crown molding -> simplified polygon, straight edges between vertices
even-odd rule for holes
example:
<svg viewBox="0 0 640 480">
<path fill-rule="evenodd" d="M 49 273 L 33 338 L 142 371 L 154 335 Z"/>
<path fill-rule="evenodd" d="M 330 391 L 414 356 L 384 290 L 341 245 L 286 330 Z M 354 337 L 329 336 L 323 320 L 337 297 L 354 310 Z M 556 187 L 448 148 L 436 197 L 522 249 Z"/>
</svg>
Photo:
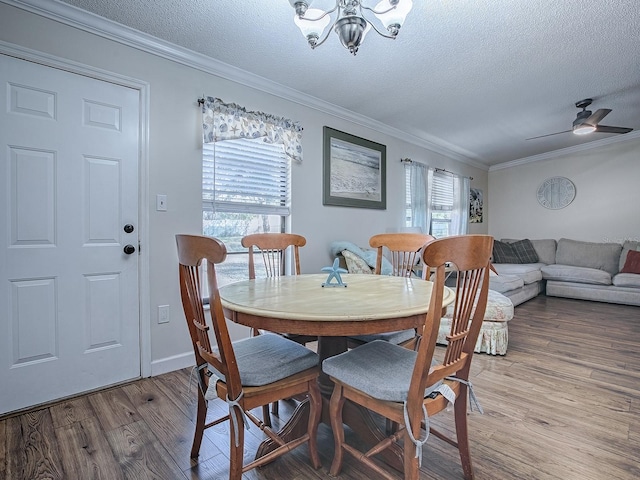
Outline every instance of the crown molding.
<svg viewBox="0 0 640 480">
<path fill-rule="evenodd" d="M 488 167 L 464 154 L 454 147 L 413 135 L 380 122 L 280 84 L 204 55 L 176 45 L 70 5 L 56 1 L 30 0 L 0 0 L 4 3 L 128 46 L 169 60 L 246 86 L 362 126 L 413 144 L 452 159 L 486 171 Z"/>
<path fill-rule="evenodd" d="M 565 148 L 528 157 L 518 159 L 502 163 L 489 167 L 489 172 L 495 171 L 503 169 L 555 158 L 589 150 L 604 146 L 631 141 L 640 138 L 640 131 L 634 131 L 626 134 L 610 137 Z"/>
</svg>

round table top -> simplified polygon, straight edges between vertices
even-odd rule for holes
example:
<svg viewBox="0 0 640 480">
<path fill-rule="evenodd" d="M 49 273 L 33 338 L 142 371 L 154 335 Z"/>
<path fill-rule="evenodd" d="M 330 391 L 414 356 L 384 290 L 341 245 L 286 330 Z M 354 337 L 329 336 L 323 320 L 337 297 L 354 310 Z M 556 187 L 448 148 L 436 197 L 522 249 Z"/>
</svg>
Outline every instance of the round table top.
<svg viewBox="0 0 640 480">
<path fill-rule="evenodd" d="M 325 322 L 330 321 L 367 321 L 402 317 L 426 313 L 429 305 L 433 283 L 422 279 L 376 275 L 354 274 L 345 274 L 341 276 L 346 286 L 331 287 L 322 285 L 327 278 L 327 274 L 306 274 L 295 276 L 288 276 L 241 281 L 221 287 L 219 291 L 223 307 L 236 312 L 270 318 Z M 443 307 L 454 301 L 454 294 L 450 289 L 445 287 Z"/>
</svg>

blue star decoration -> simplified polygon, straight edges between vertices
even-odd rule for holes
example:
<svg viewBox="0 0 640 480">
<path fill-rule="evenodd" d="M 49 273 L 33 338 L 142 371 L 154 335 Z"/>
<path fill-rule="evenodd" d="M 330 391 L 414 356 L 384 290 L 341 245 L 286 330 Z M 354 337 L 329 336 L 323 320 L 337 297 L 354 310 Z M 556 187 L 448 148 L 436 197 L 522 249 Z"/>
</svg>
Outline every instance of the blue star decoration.
<svg viewBox="0 0 640 480">
<path fill-rule="evenodd" d="M 340 273 L 347 273 L 347 270 L 339 267 L 339 260 L 337 257 L 331 267 L 323 267 L 320 271 L 326 272 L 330 272 L 328 276 L 326 282 L 322 283 L 322 287 L 337 287 L 341 286 L 343 287 L 347 287 L 347 284 L 343 283 Z M 334 279 L 336 283 L 331 283 Z"/>
</svg>

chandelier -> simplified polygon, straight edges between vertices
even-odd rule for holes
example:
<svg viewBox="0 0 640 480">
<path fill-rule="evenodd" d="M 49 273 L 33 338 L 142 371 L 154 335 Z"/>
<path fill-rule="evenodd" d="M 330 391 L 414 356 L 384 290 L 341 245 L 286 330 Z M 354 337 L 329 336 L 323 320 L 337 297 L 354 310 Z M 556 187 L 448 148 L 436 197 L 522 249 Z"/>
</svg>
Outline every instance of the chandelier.
<svg viewBox="0 0 640 480">
<path fill-rule="evenodd" d="M 369 30 L 372 29 L 385 38 L 395 39 L 407 15 L 412 7 L 412 0 L 382 0 L 374 7 L 369 7 L 362 4 L 367 0 L 335 0 L 335 6 L 327 11 L 315 8 L 309 8 L 314 0 L 289 0 L 296 13 L 294 20 L 311 47 L 313 49 L 323 44 L 329 36 L 332 29 L 336 32 L 343 46 L 355 55 Z M 364 10 L 372 13 L 388 31 L 385 32 L 364 16 Z M 333 12 L 337 12 L 332 25 L 325 33 L 325 29 L 331 22 Z"/>
</svg>

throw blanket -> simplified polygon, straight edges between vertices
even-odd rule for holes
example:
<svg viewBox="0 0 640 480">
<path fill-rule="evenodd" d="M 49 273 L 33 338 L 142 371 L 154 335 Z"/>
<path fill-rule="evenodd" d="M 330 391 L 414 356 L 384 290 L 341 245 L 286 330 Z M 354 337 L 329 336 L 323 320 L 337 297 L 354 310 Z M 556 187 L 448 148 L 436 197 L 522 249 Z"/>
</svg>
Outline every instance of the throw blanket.
<svg viewBox="0 0 640 480">
<path fill-rule="evenodd" d="M 331 243 L 331 255 L 336 258 L 343 250 L 347 250 L 360 257 L 372 268 L 376 267 L 377 251 L 369 249 L 365 250 L 350 242 L 346 241 L 335 241 Z M 387 258 L 383 256 L 382 260 L 381 273 L 383 275 L 393 275 L 393 267 Z"/>
</svg>

